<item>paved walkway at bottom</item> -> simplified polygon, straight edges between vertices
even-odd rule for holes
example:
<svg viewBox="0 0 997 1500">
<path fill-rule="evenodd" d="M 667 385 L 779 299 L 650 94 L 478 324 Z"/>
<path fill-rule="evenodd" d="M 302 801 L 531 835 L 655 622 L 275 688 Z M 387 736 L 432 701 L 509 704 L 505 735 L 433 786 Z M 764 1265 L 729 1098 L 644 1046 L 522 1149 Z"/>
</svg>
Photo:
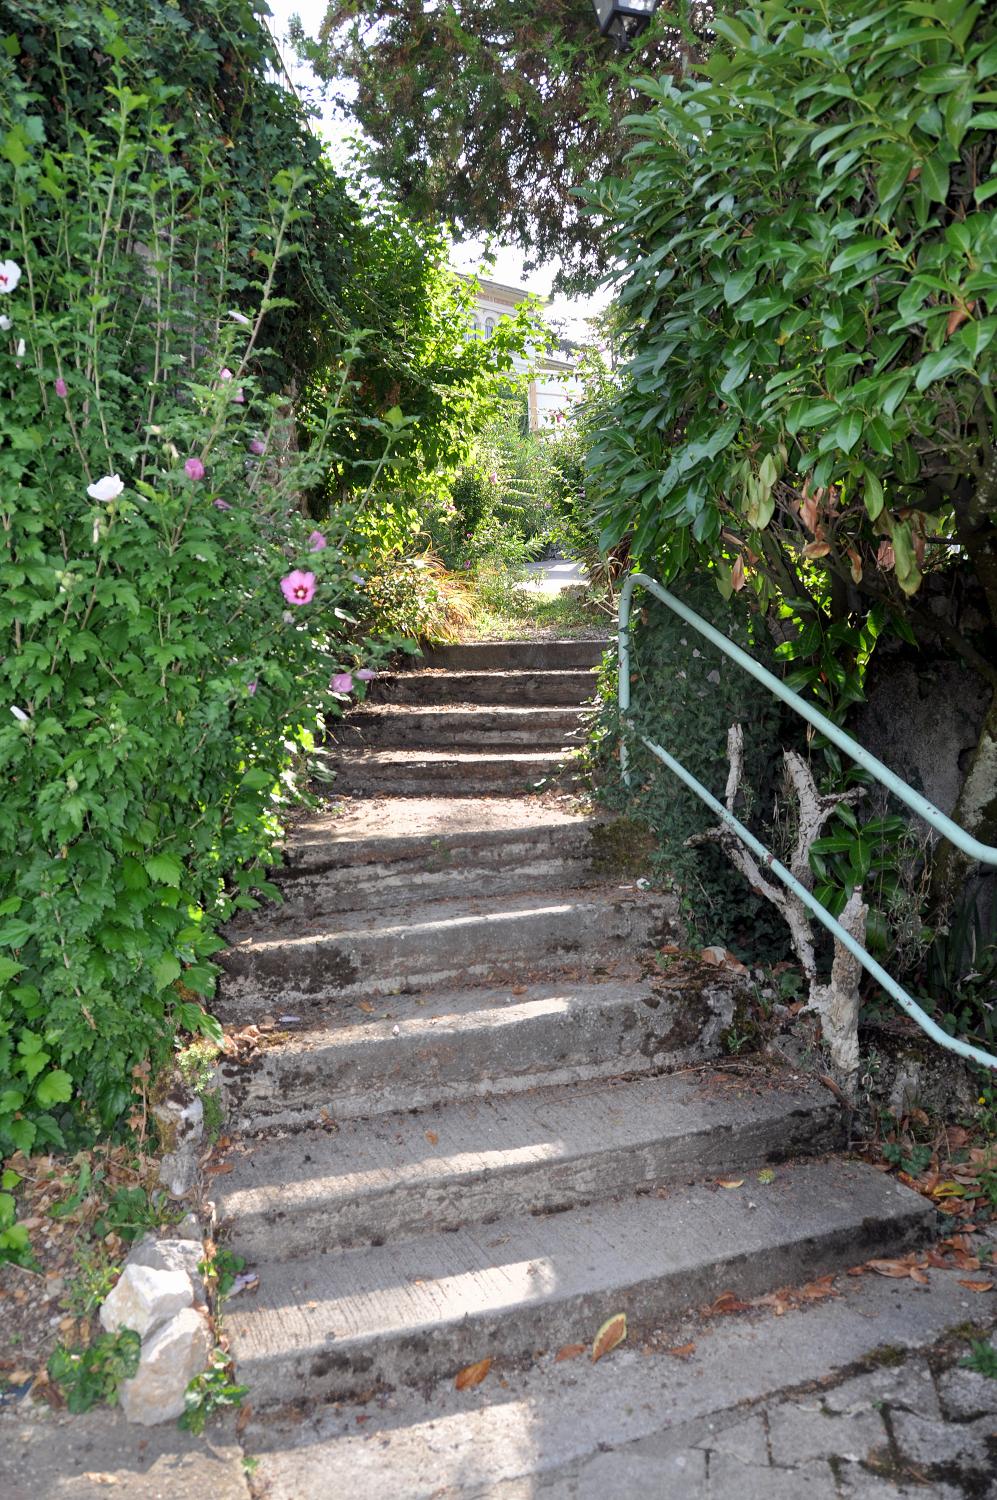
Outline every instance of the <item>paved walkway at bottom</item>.
<svg viewBox="0 0 997 1500">
<path fill-rule="evenodd" d="M 612 1495 L 639 1494 L 661 1500 L 864 1500 L 890 1500 L 894 1497 L 932 1496 L 934 1500 L 988 1500 L 997 1495 L 997 1381 L 958 1366 L 935 1373 L 930 1359 L 914 1356 L 898 1368 L 884 1368 L 856 1376 L 825 1392 L 768 1403 L 747 1415 L 729 1414 L 696 1443 L 676 1448 L 674 1434 L 658 1434 L 617 1451 L 595 1455 L 575 1473 L 520 1493 L 541 1500 L 605 1500 Z M 506 1486 L 494 1493 L 506 1500 L 519 1496 L 519 1486 Z"/>
</svg>

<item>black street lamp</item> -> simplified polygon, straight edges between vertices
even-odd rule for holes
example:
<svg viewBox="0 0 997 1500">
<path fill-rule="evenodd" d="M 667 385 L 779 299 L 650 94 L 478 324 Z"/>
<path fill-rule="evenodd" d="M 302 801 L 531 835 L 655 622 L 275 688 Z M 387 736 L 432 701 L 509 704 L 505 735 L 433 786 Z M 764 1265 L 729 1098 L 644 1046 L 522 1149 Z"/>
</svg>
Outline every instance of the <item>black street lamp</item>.
<svg viewBox="0 0 997 1500">
<path fill-rule="evenodd" d="M 627 49 L 633 40 L 646 28 L 658 6 L 659 0 L 593 0 L 594 6 L 602 35 L 612 36 L 621 50 Z"/>
</svg>

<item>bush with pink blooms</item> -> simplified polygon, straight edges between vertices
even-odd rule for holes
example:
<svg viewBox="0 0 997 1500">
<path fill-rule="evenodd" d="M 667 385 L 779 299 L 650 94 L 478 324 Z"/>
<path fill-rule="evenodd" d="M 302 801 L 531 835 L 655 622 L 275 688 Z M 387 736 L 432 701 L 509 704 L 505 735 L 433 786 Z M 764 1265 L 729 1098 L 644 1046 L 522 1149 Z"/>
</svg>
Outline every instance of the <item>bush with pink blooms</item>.
<svg viewBox="0 0 997 1500">
<path fill-rule="evenodd" d="M 290 151 L 254 200 L 232 186 L 225 139 L 209 130 L 191 145 L 177 128 L 177 90 L 150 71 L 137 91 L 124 65 L 127 40 L 110 10 L 95 18 L 102 66 L 87 78 L 88 134 L 32 84 L 33 53 L 0 52 L 0 608 L 5 645 L 0 667 L 0 946 L 0 1155 L 71 1143 L 83 1128 L 112 1129 L 133 1104 L 134 1067 L 167 1056 L 177 1028 L 218 1035 L 205 1006 L 214 990 L 220 922 L 270 889 L 266 880 L 295 761 L 325 720 L 365 691 L 365 677 L 395 643 L 372 621 L 370 641 L 356 623 L 369 561 L 335 513 L 317 529 L 302 513 L 300 494 L 321 486 L 332 446 L 343 452 L 350 438 L 343 421 L 358 346 L 342 331 L 326 379 L 331 398 L 298 453 L 276 340 L 290 316 L 287 288 L 300 280 L 301 239 L 316 208 L 316 183 Z M 373 421 L 386 455 L 395 441 L 392 425 Z"/>
</svg>

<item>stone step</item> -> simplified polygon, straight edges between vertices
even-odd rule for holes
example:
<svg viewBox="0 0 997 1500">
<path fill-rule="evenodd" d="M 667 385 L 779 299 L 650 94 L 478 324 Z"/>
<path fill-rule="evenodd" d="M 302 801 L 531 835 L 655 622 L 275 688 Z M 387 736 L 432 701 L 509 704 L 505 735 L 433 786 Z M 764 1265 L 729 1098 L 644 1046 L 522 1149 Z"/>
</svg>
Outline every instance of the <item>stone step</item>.
<svg viewBox="0 0 997 1500">
<path fill-rule="evenodd" d="M 372 687 L 369 701 L 425 705 L 456 705 L 470 702 L 492 705 L 579 706 L 593 699 L 595 688 L 595 672 L 590 669 L 561 669 L 548 671 L 492 671 L 488 672 L 416 670 L 382 675 Z"/>
<path fill-rule="evenodd" d="M 371 997 L 484 978 L 498 966 L 532 966 L 549 971 L 569 961 L 598 964 L 631 955 L 643 946 L 659 946 L 674 935 L 678 909 L 674 900 L 598 886 L 581 893 L 525 896 L 485 902 L 479 911 L 467 902 L 439 901 L 399 909 L 386 916 L 358 915 L 347 925 L 335 917 L 302 922 L 287 918 L 274 928 L 259 927 L 220 955 L 225 980 L 218 1012 L 224 1020 L 239 1016 L 252 1020 L 273 1007 L 323 1012 L 339 997 Z"/>
<path fill-rule="evenodd" d="M 417 661 L 426 667 L 454 671 L 530 671 L 596 667 L 610 644 L 609 636 L 599 639 L 585 640 L 530 641 L 526 640 L 439 645 L 426 649 Z"/>
<path fill-rule="evenodd" d="M 333 1132 L 314 1128 L 291 1136 L 248 1144 L 230 1156 L 235 1168 L 215 1184 L 216 1215 L 232 1222 L 231 1248 L 253 1262 L 306 1256 L 318 1243 L 327 1248 L 380 1244 L 423 1232 L 440 1232 L 523 1213 L 553 1212 L 624 1193 L 716 1174 L 726 1176 L 806 1153 L 826 1152 L 843 1143 L 840 1108 L 827 1090 L 759 1072 L 760 1089 L 746 1093 L 729 1075 L 705 1070 L 649 1079 L 540 1090 L 343 1123 Z"/>
<path fill-rule="evenodd" d="M 666 1196 L 640 1196 L 551 1215 L 522 1217 L 399 1242 L 260 1266 L 260 1292 L 226 1308 L 226 1329 L 240 1382 L 250 1385 L 255 1409 L 300 1400 L 355 1397 L 385 1387 L 428 1383 L 479 1360 L 516 1361 L 577 1341 L 588 1345 L 605 1319 L 626 1312 L 631 1341 L 675 1322 L 691 1308 L 712 1302 L 724 1291 L 746 1298 L 862 1262 L 871 1255 L 894 1256 L 929 1239 L 936 1213 L 923 1198 L 869 1166 L 831 1162 L 780 1168 L 773 1183 L 726 1191 L 709 1185 L 663 1190 Z"/>
<path fill-rule="evenodd" d="M 519 857 L 467 860 L 431 855 L 425 865 L 407 858 L 310 873 L 280 880 L 286 898 L 280 908 L 281 916 L 306 918 L 365 909 L 378 903 L 410 904 L 417 900 L 483 899 L 540 890 L 545 892 L 575 890 L 605 879 L 594 872 L 585 852 L 563 857 L 555 853 L 545 855 L 522 844 Z"/>
<path fill-rule="evenodd" d="M 224 1060 L 221 1069 L 231 1127 L 248 1131 L 283 1126 L 316 1125 L 322 1118 L 337 1121 L 430 1107 L 442 1103 L 626 1075 L 649 1075 L 705 1061 L 718 1052 L 722 1033 L 731 1023 L 740 981 L 704 965 L 680 986 L 615 978 L 595 983 L 576 980 L 383 998 L 376 1002 L 358 998 L 328 1006 L 325 1024 L 288 1034 L 241 1065 Z"/>
<path fill-rule="evenodd" d="M 410 746 L 487 750 L 552 749 L 581 745 L 584 733 L 583 711 L 569 707 L 480 706 L 420 708 L 399 704 L 374 704 L 356 711 L 336 727 L 330 739 L 343 748 Z"/>
<path fill-rule="evenodd" d="M 391 799 L 343 799 L 296 819 L 286 851 L 281 879 L 307 869 L 315 871 L 387 860 L 443 857 L 450 851 L 464 859 L 477 849 L 485 850 L 510 840 L 511 857 L 516 857 L 515 844 L 529 840 L 531 858 L 547 839 L 559 839 L 569 830 L 595 830 L 591 836 L 601 845 L 609 840 L 602 857 L 606 858 L 618 841 L 605 831 L 613 826 L 609 821 L 577 812 L 568 795 L 557 801 L 494 796 L 475 802 L 439 795 L 423 798 Z"/>
<path fill-rule="evenodd" d="M 481 796 L 518 789 L 525 793 L 557 777 L 573 752 L 560 749 L 509 754 L 433 749 L 389 749 L 316 751 L 313 757 L 335 773 L 335 790 L 347 794 L 422 796 L 445 790 L 448 796 Z"/>
<path fill-rule="evenodd" d="M 611 824 L 597 819 L 577 819 L 546 825 L 539 824 L 493 829 L 468 828 L 438 835 L 424 834 L 335 840 L 336 823 L 332 823 L 328 843 L 294 844 L 288 866 L 274 876 L 285 895 L 279 917 L 309 917 L 392 902 L 408 904 L 420 899 L 473 899 L 527 891 L 581 888 L 594 881 L 606 882 L 611 851 L 604 846 Z M 231 932 L 249 935 L 256 922 L 234 923 Z"/>
<path fill-rule="evenodd" d="M 781 1317 L 766 1308 L 738 1315 L 686 1319 L 670 1344 L 685 1346 L 685 1357 L 629 1340 L 596 1364 L 587 1355 L 556 1363 L 554 1351 L 517 1369 L 492 1370 L 479 1387 L 458 1391 L 452 1378 L 431 1389 L 400 1391 L 359 1411 L 352 1403 L 325 1406 L 310 1413 L 264 1411 L 241 1426 L 243 1447 L 255 1458 L 254 1489 L 271 1500 L 353 1495 L 364 1500 L 709 1500 L 940 1500 L 993 1493 L 978 1456 L 993 1402 L 993 1382 L 958 1365 L 969 1341 L 951 1335 L 969 1316 L 963 1270 L 931 1268 L 927 1286 L 874 1275 L 838 1276 L 834 1296 L 789 1307 Z M 975 1309 L 972 1321 L 992 1326 L 994 1314 Z M 37 1500 L 38 1484 L 25 1487 L 23 1500 Z"/>
</svg>

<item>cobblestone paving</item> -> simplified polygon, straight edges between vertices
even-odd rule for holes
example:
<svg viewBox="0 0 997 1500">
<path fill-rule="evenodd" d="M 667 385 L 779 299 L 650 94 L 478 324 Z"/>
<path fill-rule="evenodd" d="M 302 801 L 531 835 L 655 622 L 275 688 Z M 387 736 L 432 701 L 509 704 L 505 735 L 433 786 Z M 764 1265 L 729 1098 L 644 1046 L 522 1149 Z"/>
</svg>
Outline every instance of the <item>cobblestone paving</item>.
<svg viewBox="0 0 997 1500">
<path fill-rule="evenodd" d="M 623 1494 L 638 1494 L 658 1500 L 868 1500 L 931 1496 L 933 1500 L 997 1500 L 997 1381 L 953 1364 L 942 1352 L 912 1356 L 902 1364 L 851 1377 L 835 1387 L 763 1404 L 742 1417 L 733 1412 L 711 1424 L 711 1430 L 693 1445 L 677 1449 L 666 1433 L 594 1457 L 572 1476 L 563 1476 L 540 1492 L 544 1500 L 608 1500 Z"/>
</svg>

